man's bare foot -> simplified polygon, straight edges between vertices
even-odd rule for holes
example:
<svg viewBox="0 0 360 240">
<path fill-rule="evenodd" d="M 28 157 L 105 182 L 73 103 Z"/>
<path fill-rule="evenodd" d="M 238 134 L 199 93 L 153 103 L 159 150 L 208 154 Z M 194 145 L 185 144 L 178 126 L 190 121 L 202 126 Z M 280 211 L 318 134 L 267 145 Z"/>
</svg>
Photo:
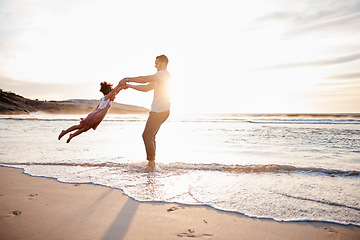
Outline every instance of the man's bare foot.
<svg viewBox="0 0 360 240">
<path fill-rule="evenodd" d="M 145 167 L 145 172 L 153 172 L 155 169 L 156 164 L 155 166 L 155 160 L 151 160 L 149 161 L 148 162 L 146 169 Z"/>
<path fill-rule="evenodd" d="M 58 137 L 58 140 L 60 140 L 66 133 L 65 129 L 64 131 L 63 129 Z"/>
</svg>

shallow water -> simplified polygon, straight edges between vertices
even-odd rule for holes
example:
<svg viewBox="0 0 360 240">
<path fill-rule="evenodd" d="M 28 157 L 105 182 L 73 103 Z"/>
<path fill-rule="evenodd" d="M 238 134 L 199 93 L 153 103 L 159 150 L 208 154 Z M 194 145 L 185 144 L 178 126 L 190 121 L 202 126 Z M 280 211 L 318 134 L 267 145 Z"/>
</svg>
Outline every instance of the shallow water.
<svg viewBox="0 0 360 240">
<path fill-rule="evenodd" d="M 95 132 L 91 130 L 73 139 L 71 143 L 65 144 L 66 137 L 58 142 L 57 137 L 61 130 L 78 123 L 79 116 L 41 115 L 26 116 L 1 116 L 0 121 L 0 164 L 22 168 L 30 175 L 53 177 L 63 182 L 94 183 L 121 189 L 132 198 L 142 201 L 161 201 L 209 205 L 219 209 L 238 212 L 249 216 L 272 218 L 278 220 L 315 220 L 360 225 L 360 118 L 356 116 L 329 116 L 310 115 L 286 116 L 278 115 L 268 116 L 232 115 L 172 116 L 161 128 L 157 137 L 157 171 L 153 173 L 144 173 L 145 152 L 141 137 L 147 115 L 119 115 L 107 116 Z"/>
</svg>

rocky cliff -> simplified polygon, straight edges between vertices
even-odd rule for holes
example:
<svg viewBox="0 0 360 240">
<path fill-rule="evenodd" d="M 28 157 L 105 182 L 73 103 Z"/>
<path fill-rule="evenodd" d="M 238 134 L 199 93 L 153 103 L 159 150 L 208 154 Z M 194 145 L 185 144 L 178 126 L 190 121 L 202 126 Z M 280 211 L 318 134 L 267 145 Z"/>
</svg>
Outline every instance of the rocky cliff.
<svg viewBox="0 0 360 240">
<path fill-rule="evenodd" d="M 43 101 L 28 99 L 11 92 L 7 91 L 0 90 L 0 114 L 28 114 L 32 112 L 36 112 L 41 111 L 48 113 L 59 114 L 87 114 L 94 110 L 99 102 L 99 100 L 86 100 L 78 99 L 62 101 Z M 109 111 L 110 114 L 126 114 L 147 113 L 150 111 L 145 108 L 137 106 L 122 104 L 113 102 L 111 107 Z"/>
</svg>

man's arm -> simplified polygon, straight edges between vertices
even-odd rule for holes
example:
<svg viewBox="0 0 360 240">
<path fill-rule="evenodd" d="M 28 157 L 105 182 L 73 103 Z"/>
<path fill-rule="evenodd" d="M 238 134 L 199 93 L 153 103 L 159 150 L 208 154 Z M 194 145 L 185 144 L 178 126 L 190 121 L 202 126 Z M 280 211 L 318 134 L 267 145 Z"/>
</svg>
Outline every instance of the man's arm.
<svg viewBox="0 0 360 240">
<path fill-rule="evenodd" d="M 146 83 L 150 83 L 154 82 L 158 80 L 158 78 L 155 74 L 153 75 L 144 76 L 134 77 L 128 77 L 123 79 L 118 83 L 123 86 L 126 85 L 127 82 L 132 82 L 144 84 Z"/>
<path fill-rule="evenodd" d="M 151 83 L 140 85 L 133 85 L 127 84 L 127 87 L 134 89 L 138 91 L 147 92 L 154 89 L 155 84 L 153 82 L 149 82 Z"/>
<path fill-rule="evenodd" d="M 158 78 L 154 73 L 154 75 L 142 76 L 130 78 L 126 78 L 128 79 L 128 82 L 143 83 L 149 83 L 154 82 L 159 79 Z"/>
</svg>

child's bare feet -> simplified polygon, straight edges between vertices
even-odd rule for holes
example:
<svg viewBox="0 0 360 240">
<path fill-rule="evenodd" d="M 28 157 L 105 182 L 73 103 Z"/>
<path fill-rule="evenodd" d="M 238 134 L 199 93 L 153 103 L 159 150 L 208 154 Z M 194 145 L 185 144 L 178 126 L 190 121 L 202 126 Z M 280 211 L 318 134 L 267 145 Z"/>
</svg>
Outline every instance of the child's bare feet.
<svg viewBox="0 0 360 240">
<path fill-rule="evenodd" d="M 70 134 L 69 138 L 67 139 L 66 143 L 69 143 L 74 136 L 73 134 Z"/>
<path fill-rule="evenodd" d="M 155 162 L 155 160 L 149 160 L 146 169 L 145 167 L 145 172 L 153 172 L 155 169 L 155 165 L 156 167 Z"/>
<path fill-rule="evenodd" d="M 66 133 L 65 129 L 64 131 L 63 129 L 58 137 L 58 140 L 60 140 Z"/>
</svg>

